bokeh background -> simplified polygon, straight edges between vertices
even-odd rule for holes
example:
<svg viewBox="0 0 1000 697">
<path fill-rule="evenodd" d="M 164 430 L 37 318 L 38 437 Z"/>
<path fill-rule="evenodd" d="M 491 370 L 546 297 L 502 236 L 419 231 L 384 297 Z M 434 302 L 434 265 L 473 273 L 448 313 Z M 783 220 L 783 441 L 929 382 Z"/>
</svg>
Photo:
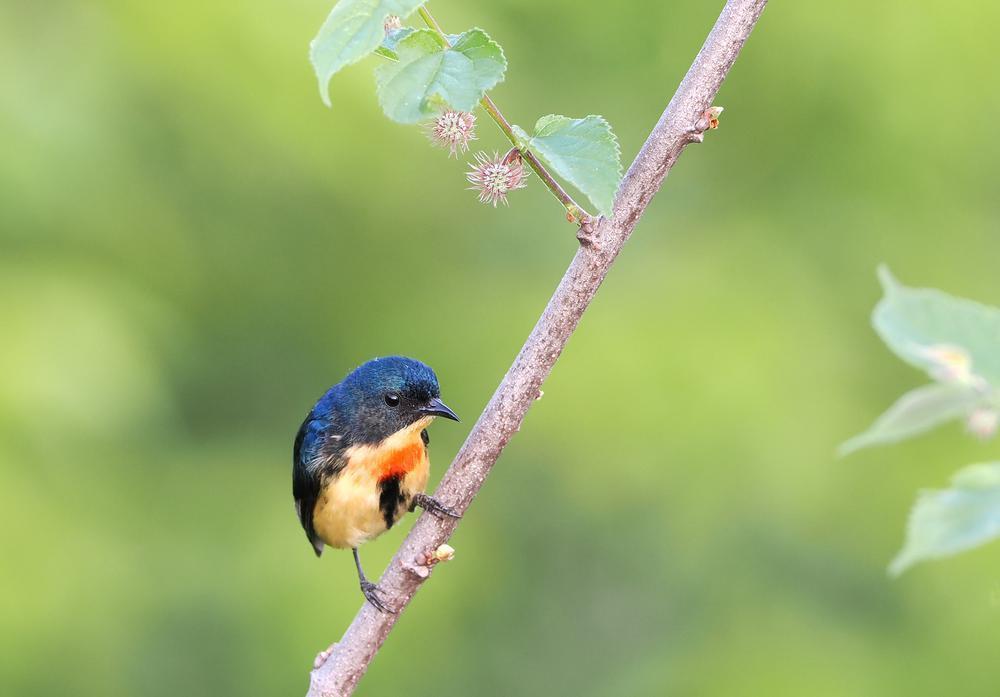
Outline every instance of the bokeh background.
<svg viewBox="0 0 1000 697">
<path fill-rule="evenodd" d="M 321 106 L 306 45 L 331 7 L 331 0 L 200 2 L 16 0 L 0 4 L 0 693 L 7 695 L 292 695 L 304 693 L 313 655 L 339 636 L 361 603 L 348 553 L 315 559 L 293 515 L 289 475 L 292 438 L 312 400 L 363 359 L 397 352 L 419 357 L 438 369 L 446 399 L 466 420 L 432 428 L 434 479 L 440 476 L 540 312 L 576 247 L 573 231 L 537 180 L 495 212 L 464 189 L 463 165 L 428 147 L 424 134 L 383 119 L 374 94 L 371 58 L 334 79 L 332 111 Z M 995 545 L 888 580 L 886 572 L 917 488 L 942 485 L 958 467 L 1000 455 L 952 427 L 909 443 L 836 460 L 834 448 L 923 378 L 890 356 L 867 324 L 879 292 L 873 270 L 884 260 L 903 281 L 1000 304 L 1000 146 L 996 2 L 772 3 L 717 100 L 726 109 L 721 128 L 684 155 L 640 225 L 531 412 L 452 541 L 458 554 L 418 595 L 357 692 L 361 695 L 938 695 L 995 696 L 1000 690 L 1000 550 Z M 541 114 L 603 114 L 613 123 L 629 162 L 699 48 L 722 2 L 444 2 L 432 8 L 448 30 L 484 26 L 507 50 L 509 79 L 492 94 L 513 121 L 528 126 Z M 404 524 L 363 550 L 376 575 L 410 526 Z M 479 147 L 501 149 L 501 136 L 482 119 Z"/>
</svg>

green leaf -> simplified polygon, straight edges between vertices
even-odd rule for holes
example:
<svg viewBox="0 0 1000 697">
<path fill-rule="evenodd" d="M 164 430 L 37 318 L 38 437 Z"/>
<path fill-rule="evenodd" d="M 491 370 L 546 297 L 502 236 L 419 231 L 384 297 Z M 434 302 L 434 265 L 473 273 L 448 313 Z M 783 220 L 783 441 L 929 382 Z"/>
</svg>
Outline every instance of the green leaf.
<svg viewBox="0 0 1000 697">
<path fill-rule="evenodd" d="M 517 137 L 526 141 L 527 147 L 541 158 L 564 179 L 585 194 L 599 211 L 606 216 L 610 215 L 615 194 L 621 179 L 621 168 L 619 144 L 608 122 L 602 116 L 590 115 L 580 120 L 558 115 L 546 115 L 536 122 L 533 135 L 529 137 L 522 129 L 515 127 Z"/>
<path fill-rule="evenodd" d="M 908 363 L 926 371 L 937 379 L 944 379 L 940 352 L 958 348 L 958 355 L 965 354 L 967 365 L 967 382 L 979 378 L 994 386 L 1000 386 L 1000 309 L 949 295 L 938 290 L 910 288 L 899 283 L 885 266 L 879 268 L 879 276 L 884 288 L 884 296 L 875 309 L 872 319 L 875 329 L 891 350 Z M 951 379 L 962 379 L 961 375 L 953 375 Z"/>
<path fill-rule="evenodd" d="M 905 394 L 886 411 L 867 431 L 850 439 L 839 448 L 839 455 L 844 456 L 865 447 L 896 442 L 917 435 L 950 420 L 965 417 L 978 404 L 983 401 L 983 396 L 973 388 L 960 384 L 946 384 L 934 383 L 916 389 Z"/>
<path fill-rule="evenodd" d="M 335 73 L 347 66 L 357 62 L 377 49 L 385 37 L 384 22 L 389 15 L 396 15 L 404 19 L 423 3 L 419 0 L 340 0 L 333 9 L 310 45 L 310 57 L 318 79 L 321 96 L 327 106 L 331 105 L 328 90 L 329 81 Z"/>
<path fill-rule="evenodd" d="M 968 466 L 960 471 L 953 477 L 950 489 L 927 491 L 921 493 L 910 515 L 904 547 L 888 567 L 891 574 L 897 576 L 917 562 L 945 557 L 974 548 L 1000 536 L 1000 462 Z"/>
<path fill-rule="evenodd" d="M 506 60 L 501 48 L 481 29 L 473 29 L 458 36 L 450 48 L 436 32 L 425 29 L 414 31 L 400 40 L 395 48 L 399 61 L 379 66 L 376 71 L 378 97 L 384 111 L 389 118 L 402 123 L 414 123 L 433 115 L 444 105 L 460 111 L 471 111 L 486 92 L 502 80 L 506 67 Z"/>
</svg>

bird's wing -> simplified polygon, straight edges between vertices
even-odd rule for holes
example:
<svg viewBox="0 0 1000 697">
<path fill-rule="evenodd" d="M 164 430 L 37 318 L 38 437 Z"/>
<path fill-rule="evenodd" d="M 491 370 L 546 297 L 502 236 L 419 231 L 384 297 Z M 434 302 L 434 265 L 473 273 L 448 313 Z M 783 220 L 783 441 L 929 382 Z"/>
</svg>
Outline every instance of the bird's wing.
<svg viewBox="0 0 1000 697">
<path fill-rule="evenodd" d="M 329 421 L 317 418 L 311 413 L 305 420 L 299 430 L 294 443 L 292 478 L 296 512 L 309 540 L 318 556 L 322 553 L 323 543 L 316 534 L 313 524 L 313 513 L 320 491 L 323 478 L 335 474 L 344 467 L 345 463 L 341 455 L 344 449 L 340 436 L 335 433 L 335 426 Z"/>
</svg>

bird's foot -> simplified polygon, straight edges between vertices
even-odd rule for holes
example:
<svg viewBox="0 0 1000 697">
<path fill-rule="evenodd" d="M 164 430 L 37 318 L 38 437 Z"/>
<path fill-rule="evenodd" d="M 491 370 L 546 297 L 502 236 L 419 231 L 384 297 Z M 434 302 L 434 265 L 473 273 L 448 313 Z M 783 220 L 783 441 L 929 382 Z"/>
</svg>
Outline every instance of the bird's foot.
<svg viewBox="0 0 1000 697">
<path fill-rule="evenodd" d="M 329 646 L 326 650 L 319 652 L 314 660 L 314 670 L 322 667 L 330 656 L 337 644 L 335 643 Z"/>
<path fill-rule="evenodd" d="M 461 518 L 461 514 L 433 497 L 422 493 L 418 493 L 413 497 L 411 509 L 418 506 L 422 508 L 438 518 L 445 517 L 455 518 L 456 519 Z"/>
<path fill-rule="evenodd" d="M 360 586 L 361 590 L 367 601 L 373 605 L 379 612 L 394 614 L 384 603 L 379 595 L 380 591 L 376 584 L 366 580 L 361 582 Z"/>
</svg>

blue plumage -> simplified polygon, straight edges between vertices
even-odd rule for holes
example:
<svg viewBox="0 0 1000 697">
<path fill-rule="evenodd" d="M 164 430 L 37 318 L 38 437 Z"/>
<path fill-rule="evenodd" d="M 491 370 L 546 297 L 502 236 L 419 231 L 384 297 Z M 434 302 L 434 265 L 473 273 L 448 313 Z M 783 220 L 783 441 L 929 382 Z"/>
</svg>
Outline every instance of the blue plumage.
<svg viewBox="0 0 1000 697">
<path fill-rule="evenodd" d="M 342 437 L 350 444 L 375 444 L 404 427 L 421 416 L 419 407 L 440 396 L 440 389 L 437 377 L 430 367 L 415 359 L 399 356 L 372 359 L 360 366 L 324 394 L 313 408 L 312 417 L 339 426 Z M 392 393 L 400 397 L 402 404 L 394 406 L 386 405 L 384 396 Z"/>
</svg>

